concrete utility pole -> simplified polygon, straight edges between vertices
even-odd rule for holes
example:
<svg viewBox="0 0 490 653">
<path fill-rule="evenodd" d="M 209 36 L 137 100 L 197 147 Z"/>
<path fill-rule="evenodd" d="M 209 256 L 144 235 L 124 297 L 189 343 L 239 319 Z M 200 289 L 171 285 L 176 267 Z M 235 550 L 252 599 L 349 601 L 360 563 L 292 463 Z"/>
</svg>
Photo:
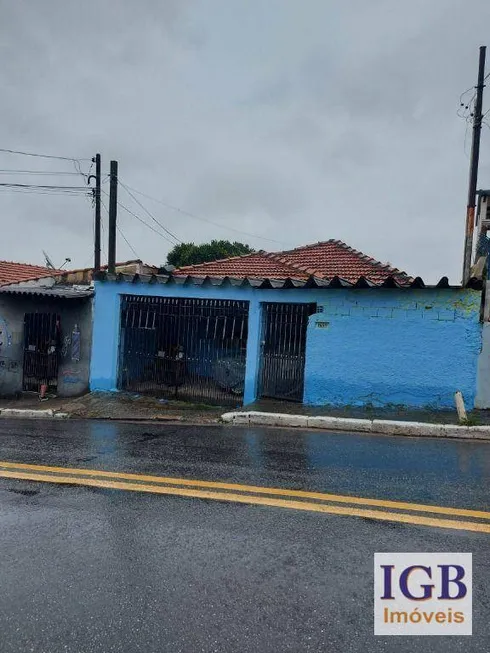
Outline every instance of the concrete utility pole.
<svg viewBox="0 0 490 653">
<path fill-rule="evenodd" d="M 94 272 L 98 272 L 100 270 L 101 262 L 101 155 L 97 153 L 93 160 L 95 163 L 95 187 L 94 191 L 95 207 L 94 243 Z"/>
<path fill-rule="evenodd" d="M 467 206 L 465 239 L 463 265 L 463 286 L 467 283 L 470 277 L 470 272 L 472 259 L 473 235 L 475 220 L 476 193 L 477 187 L 480 144 L 481 129 L 482 123 L 482 111 L 483 93 L 485 77 L 485 69 L 486 47 L 481 45 L 479 55 L 479 64 L 478 79 L 476 89 L 476 94 L 475 109 L 473 119 L 473 133 L 470 166 L 468 197 Z"/>
<path fill-rule="evenodd" d="M 116 235 L 117 213 L 117 198 L 118 176 L 118 161 L 110 161 L 110 182 L 109 205 L 108 254 L 108 272 L 114 274 L 116 266 Z"/>
</svg>

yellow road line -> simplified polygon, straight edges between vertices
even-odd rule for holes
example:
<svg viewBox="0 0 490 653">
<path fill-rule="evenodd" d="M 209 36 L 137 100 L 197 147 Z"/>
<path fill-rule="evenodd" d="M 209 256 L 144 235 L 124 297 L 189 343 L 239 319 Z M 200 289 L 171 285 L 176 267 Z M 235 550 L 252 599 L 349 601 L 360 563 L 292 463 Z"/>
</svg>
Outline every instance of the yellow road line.
<svg viewBox="0 0 490 653">
<path fill-rule="evenodd" d="M 385 500 L 325 493 L 248 485 L 178 478 L 90 469 L 49 466 L 0 461 L 0 468 L 24 470 L 30 470 L 41 472 L 72 474 L 105 478 L 129 480 L 199 488 L 208 488 L 218 490 L 228 490 L 238 492 L 256 493 L 273 496 L 279 496 L 327 501 L 357 505 L 440 514 L 448 516 L 459 516 L 490 520 L 490 512 L 459 508 Z"/>
<path fill-rule="evenodd" d="M 91 478 L 80 478 L 69 476 L 54 476 L 46 474 L 28 473 L 13 471 L 0 471 L 0 477 L 58 484 L 72 484 L 84 486 L 187 497 L 242 503 L 252 505 L 268 506 L 312 512 L 361 517 L 378 520 L 402 523 L 485 533 L 490 533 L 490 524 L 464 521 L 433 518 L 417 515 L 406 514 L 314 503 L 233 493 L 132 483 Z"/>
</svg>

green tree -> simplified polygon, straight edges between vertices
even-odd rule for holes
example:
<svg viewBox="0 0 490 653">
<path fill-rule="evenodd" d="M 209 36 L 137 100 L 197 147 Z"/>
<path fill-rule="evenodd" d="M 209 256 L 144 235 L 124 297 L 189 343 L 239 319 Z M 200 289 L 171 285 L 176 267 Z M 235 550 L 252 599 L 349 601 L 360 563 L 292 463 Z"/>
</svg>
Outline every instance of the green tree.
<svg viewBox="0 0 490 653">
<path fill-rule="evenodd" d="M 217 260 L 251 253 L 255 251 L 249 245 L 238 242 L 232 242 L 225 240 L 213 240 L 210 242 L 197 245 L 191 242 L 178 244 L 170 251 L 167 257 L 167 264 L 179 267 L 213 261 Z"/>
</svg>

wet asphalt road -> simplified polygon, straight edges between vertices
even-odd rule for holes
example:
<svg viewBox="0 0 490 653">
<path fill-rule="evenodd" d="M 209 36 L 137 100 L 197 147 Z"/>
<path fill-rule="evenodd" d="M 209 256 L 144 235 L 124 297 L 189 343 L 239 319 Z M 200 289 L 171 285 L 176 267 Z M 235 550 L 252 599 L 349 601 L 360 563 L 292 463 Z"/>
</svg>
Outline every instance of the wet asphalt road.
<svg viewBox="0 0 490 653">
<path fill-rule="evenodd" d="M 215 652 L 233 653 L 293 651 L 336 652 L 489 651 L 490 535 L 258 506 L 113 490 L 0 479 L 0 652 L 5 653 L 31 651 L 36 653 L 87 652 Z M 114 423 L 0 420 L 0 460 L 18 462 L 112 470 L 310 490 L 490 510 L 490 443 L 396 438 L 278 429 Z M 472 551 L 474 570 L 474 602 L 473 637 L 374 638 L 372 620 L 372 572 L 374 551 Z"/>
</svg>

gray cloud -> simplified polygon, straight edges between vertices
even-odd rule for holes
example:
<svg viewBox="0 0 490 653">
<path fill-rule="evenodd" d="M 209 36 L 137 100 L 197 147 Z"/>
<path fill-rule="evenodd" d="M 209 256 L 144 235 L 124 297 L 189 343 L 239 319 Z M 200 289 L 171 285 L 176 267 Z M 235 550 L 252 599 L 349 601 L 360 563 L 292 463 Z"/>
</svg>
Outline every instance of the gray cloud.
<svg viewBox="0 0 490 653">
<path fill-rule="evenodd" d="M 119 159 L 121 179 L 130 186 L 219 223 L 291 245 L 334 237 L 431 281 L 445 274 L 459 280 L 463 239 L 468 160 L 464 151 L 465 123 L 456 116 L 459 94 L 475 82 L 478 45 L 486 41 L 490 10 L 486 0 L 414 0 L 407 2 L 349 0 L 342 4 L 320 0 L 245 1 L 147 0 L 137 3 L 101 2 L 68 3 L 63 0 L 2 2 L 0 31 L 1 147 L 89 158 L 100 150 L 106 172 L 111 158 Z M 89 200 L 79 197 L 30 195 L 0 190 L 0 258 L 40 262 L 45 248 L 58 263 L 69 255 L 77 266 L 91 261 L 92 211 Z M 184 241 L 239 236 L 143 199 L 155 216 Z M 171 245 L 120 210 L 120 226 L 142 259 L 160 263 Z M 71 163 L 0 154 L 0 169 L 75 170 Z M 484 128 L 480 186 L 490 185 L 489 130 Z M 121 188 L 120 200 L 146 219 L 142 211 Z M 84 183 L 80 177 L 53 177 L 49 183 Z M 274 248 L 271 242 L 242 236 L 256 247 Z M 118 259 L 134 256 L 121 239 Z M 1 174 L 1 181 L 25 181 L 25 176 Z M 28 178 L 34 183 L 47 183 L 45 177 Z"/>
</svg>

